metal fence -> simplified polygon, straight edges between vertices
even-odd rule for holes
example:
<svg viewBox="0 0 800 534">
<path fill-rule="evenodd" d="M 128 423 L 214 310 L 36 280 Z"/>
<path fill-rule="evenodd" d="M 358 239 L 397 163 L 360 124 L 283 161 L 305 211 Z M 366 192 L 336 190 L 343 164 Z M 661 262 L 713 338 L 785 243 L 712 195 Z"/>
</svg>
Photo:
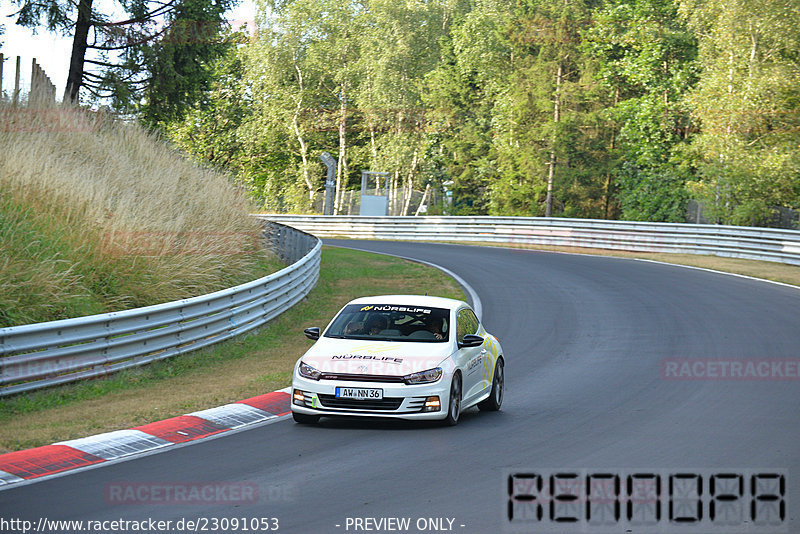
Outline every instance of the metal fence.
<svg viewBox="0 0 800 534">
<path fill-rule="evenodd" d="M 258 327 L 287 310 L 305 296 L 315 285 L 319 275 L 321 248 L 319 239 L 306 233 L 275 223 L 265 223 L 265 237 L 270 247 L 283 259 L 292 265 L 265 277 L 235 287 L 196 297 L 168 303 L 111 313 L 0 329 L 0 396 L 8 395 L 77 380 L 105 375 L 211 345 Z"/>
<path fill-rule="evenodd" d="M 259 215 L 262 219 L 280 222 L 322 237 L 340 237 L 366 239 L 436 241 L 478 243 L 500 243 L 511 246 L 541 245 L 613 249 L 630 251 L 698 254 L 750 259 L 800 265 L 800 231 L 765 228 L 705 225 L 555 218 L 493 217 L 394 217 Z"/>
</svg>

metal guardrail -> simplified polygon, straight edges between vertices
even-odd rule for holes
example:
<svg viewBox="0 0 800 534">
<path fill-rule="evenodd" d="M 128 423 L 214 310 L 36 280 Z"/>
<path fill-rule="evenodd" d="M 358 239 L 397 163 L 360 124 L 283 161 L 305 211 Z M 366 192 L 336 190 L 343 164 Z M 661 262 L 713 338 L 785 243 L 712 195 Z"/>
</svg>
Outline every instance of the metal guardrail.
<svg viewBox="0 0 800 534">
<path fill-rule="evenodd" d="M 266 222 L 264 235 L 271 248 L 284 260 L 293 264 L 277 272 L 235 287 L 188 299 L 118 312 L 0 329 L 0 397 L 40 388 L 108 374 L 204 347 L 227 339 L 262 325 L 297 303 L 314 287 L 319 276 L 322 243 L 314 236 L 280 224 Z"/>
<path fill-rule="evenodd" d="M 632 251 L 698 254 L 750 259 L 800 265 L 800 231 L 765 228 L 686 224 L 555 218 L 495 217 L 394 217 L 258 215 L 262 219 L 283 223 L 321 237 L 340 237 L 366 239 L 501 243 L 512 246 L 539 245 L 597 248 Z"/>
</svg>

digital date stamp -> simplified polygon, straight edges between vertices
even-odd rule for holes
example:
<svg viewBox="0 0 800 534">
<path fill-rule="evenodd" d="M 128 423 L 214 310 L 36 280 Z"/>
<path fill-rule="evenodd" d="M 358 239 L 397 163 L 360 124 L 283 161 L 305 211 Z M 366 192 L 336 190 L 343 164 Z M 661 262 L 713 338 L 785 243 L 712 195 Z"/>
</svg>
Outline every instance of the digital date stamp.
<svg viewBox="0 0 800 534">
<path fill-rule="evenodd" d="M 605 533 L 629 531 L 647 533 L 694 533 L 698 532 L 736 534 L 750 533 L 767 534 L 788 532 L 786 490 L 788 472 L 784 469 L 571 469 L 514 468 L 503 471 L 503 532 L 516 534 L 568 532 Z"/>
</svg>

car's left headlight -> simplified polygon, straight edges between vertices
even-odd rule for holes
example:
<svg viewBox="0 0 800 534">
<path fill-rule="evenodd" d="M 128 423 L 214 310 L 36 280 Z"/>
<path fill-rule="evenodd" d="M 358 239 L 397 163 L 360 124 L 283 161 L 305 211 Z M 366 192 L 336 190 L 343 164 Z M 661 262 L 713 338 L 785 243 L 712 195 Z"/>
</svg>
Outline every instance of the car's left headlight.
<svg viewBox="0 0 800 534">
<path fill-rule="evenodd" d="M 421 384 L 434 382 L 440 379 L 443 373 L 441 366 L 432 369 L 410 374 L 403 377 L 406 384 Z"/>
<path fill-rule="evenodd" d="M 319 380 L 321 372 L 313 367 L 301 361 L 298 370 L 299 373 L 302 377 L 314 380 Z"/>
</svg>

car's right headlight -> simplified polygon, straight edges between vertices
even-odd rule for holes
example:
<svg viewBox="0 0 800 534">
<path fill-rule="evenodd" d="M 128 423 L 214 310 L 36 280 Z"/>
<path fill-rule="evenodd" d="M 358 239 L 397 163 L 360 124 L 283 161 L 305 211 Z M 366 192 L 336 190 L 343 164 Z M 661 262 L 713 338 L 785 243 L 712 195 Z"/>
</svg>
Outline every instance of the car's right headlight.
<svg viewBox="0 0 800 534">
<path fill-rule="evenodd" d="M 309 365 L 308 365 L 301 361 L 298 370 L 299 373 L 302 377 L 314 380 L 319 380 L 321 373 L 320 371 Z"/>
<path fill-rule="evenodd" d="M 435 382 L 441 378 L 443 371 L 441 367 L 435 368 L 407 375 L 403 377 L 406 384 L 422 384 Z"/>
</svg>

